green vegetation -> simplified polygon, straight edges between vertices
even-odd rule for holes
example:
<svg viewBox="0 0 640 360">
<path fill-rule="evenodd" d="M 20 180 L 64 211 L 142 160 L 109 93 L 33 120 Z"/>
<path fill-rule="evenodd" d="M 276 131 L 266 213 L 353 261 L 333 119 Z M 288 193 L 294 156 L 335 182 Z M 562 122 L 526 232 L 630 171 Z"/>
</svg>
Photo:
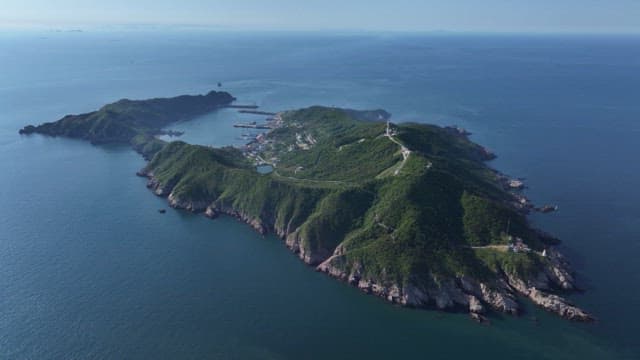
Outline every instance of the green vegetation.
<svg viewBox="0 0 640 360">
<path fill-rule="evenodd" d="M 530 279 L 535 277 L 541 267 L 541 261 L 543 261 L 540 256 L 534 253 L 516 253 L 503 251 L 499 251 L 492 249 L 486 248 L 484 249 L 475 249 L 475 254 L 485 266 L 493 272 L 497 273 L 502 271 L 510 275 L 516 276 L 521 279 Z"/>
<path fill-rule="evenodd" d="M 132 148 L 143 156 L 146 160 L 150 160 L 158 151 L 160 151 L 167 143 L 159 139 L 154 136 L 146 134 L 139 134 L 132 138 L 130 142 Z"/>
<path fill-rule="evenodd" d="M 321 252 L 335 249 L 348 233 L 362 227 L 365 213 L 370 206 L 374 199 L 374 194 L 366 189 L 355 188 L 338 191 L 329 192 L 319 203 L 312 214 L 300 229 L 300 236 L 307 241 L 302 244 L 307 252 Z"/>
<path fill-rule="evenodd" d="M 161 133 L 162 128 L 173 122 L 188 120 L 212 111 L 222 106 L 230 104 L 234 99 L 229 93 L 212 91 L 206 95 L 189 96 L 185 95 L 172 98 L 159 98 L 144 100 L 133 100 L 123 99 L 111 104 L 106 105 L 97 111 L 78 115 L 68 115 L 55 122 L 45 123 L 38 126 L 29 125 L 20 130 L 21 134 L 38 133 L 51 136 L 61 136 L 86 140 L 95 144 L 112 143 L 129 143 L 138 151 L 146 157 L 150 157 L 159 150 L 163 143 L 155 140 L 153 136 Z"/>
<path fill-rule="evenodd" d="M 378 122 L 365 122 L 354 119 L 341 110 L 314 107 L 302 111 L 286 114 L 283 119 L 287 125 L 274 131 L 270 136 L 275 142 L 272 151 L 266 151 L 265 158 L 278 157 L 278 174 L 303 179 L 328 180 L 349 182 L 360 181 L 375 177 L 380 172 L 398 162 L 401 157 L 398 146 L 381 136 L 386 124 Z M 289 147 L 298 143 L 298 137 L 311 148 L 306 151 L 289 151 Z"/>
<path fill-rule="evenodd" d="M 149 178 L 148 186 L 159 195 L 167 196 L 172 207 L 205 212 L 211 217 L 221 213 L 239 217 L 261 232 L 273 231 L 286 240 L 286 244 L 306 262 L 390 300 L 413 306 L 435 302 L 441 309 L 455 304 L 470 306 L 476 295 L 497 309 L 515 313 L 505 282 L 516 288 L 541 284 L 549 270 L 558 275 L 555 284 L 567 289 L 564 265 L 555 255 L 543 256 L 542 249 L 559 241 L 530 227 L 522 210 L 515 205 L 516 197 L 503 189 L 501 175 L 484 165 L 493 156 L 479 145 L 473 143 L 458 129 L 411 123 L 397 125 L 386 122 L 390 115 L 384 110 L 362 111 L 320 107 L 314 107 L 275 115 L 272 123 L 277 127 L 242 150 L 230 147 L 214 148 L 177 141 L 168 143 L 157 138 L 169 123 L 190 119 L 231 103 L 235 99 L 226 92 L 211 92 L 206 95 L 135 101 L 121 100 L 90 113 L 66 116 L 56 122 L 24 127 L 20 132 L 77 138 L 97 143 L 127 143 L 150 162 L 139 174 Z M 558 309 L 556 297 L 547 308 L 569 318 L 591 319 L 587 314 L 566 304 Z M 268 163 L 275 169 L 269 174 L 258 173 L 255 165 Z"/>
<path fill-rule="evenodd" d="M 170 144 L 156 154 L 145 170 L 158 182 L 158 186 L 171 192 L 173 197 L 185 203 L 204 202 L 213 210 L 238 214 L 294 241 L 307 261 L 316 264 L 328 258 L 340 246 L 338 258 L 334 263 L 347 273 L 358 272 L 364 277 L 387 283 L 427 283 L 433 279 L 467 274 L 479 278 L 494 278 L 500 269 L 521 274 L 531 274 L 538 264 L 535 255 L 503 253 L 491 248 L 476 249 L 472 247 L 507 243 L 507 234 L 519 237 L 533 249 L 540 249 L 551 240 L 530 228 L 523 215 L 509 204 L 511 197 L 497 183 L 495 173 L 483 164 L 488 155 L 481 147 L 445 129 L 429 125 L 403 124 L 395 127 L 395 140 L 412 151 L 404 161 L 400 145 L 385 135 L 385 122 L 366 122 L 355 119 L 352 113 L 330 108 L 313 107 L 283 114 L 283 125 L 269 134 L 260 155 L 264 159 L 271 159 L 277 168 L 270 174 L 259 174 L 244 158 L 239 150 L 210 148 L 177 142 Z"/>
</svg>

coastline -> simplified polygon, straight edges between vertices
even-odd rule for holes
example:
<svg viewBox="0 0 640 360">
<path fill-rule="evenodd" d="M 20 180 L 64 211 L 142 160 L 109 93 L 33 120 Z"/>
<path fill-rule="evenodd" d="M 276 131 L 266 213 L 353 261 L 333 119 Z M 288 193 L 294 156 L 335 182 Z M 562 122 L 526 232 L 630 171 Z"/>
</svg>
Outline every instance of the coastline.
<svg viewBox="0 0 640 360">
<path fill-rule="evenodd" d="M 233 217 L 248 225 L 261 235 L 273 233 L 284 243 L 286 247 L 308 265 L 316 270 L 359 289 L 362 292 L 382 298 L 390 303 L 408 307 L 431 309 L 446 311 L 468 311 L 474 320 L 481 322 L 489 321 L 486 315 L 489 310 L 515 315 L 522 315 L 522 310 L 518 298 L 525 298 L 544 309 L 566 319 L 583 322 L 595 321 L 595 318 L 566 299 L 553 293 L 558 291 L 565 292 L 576 291 L 574 272 L 567 261 L 554 245 L 545 249 L 544 255 L 549 261 L 541 270 L 533 281 L 502 273 L 497 285 L 491 285 L 465 275 L 458 277 L 432 280 L 440 285 L 429 288 L 420 287 L 413 284 L 390 283 L 365 276 L 357 270 L 346 272 L 340 258 L 344 251 L 339 245 L 334 252 L 314 253 L 307 252 L 301 242 L 299 230 L 277 225 L 274 217 L 264 216 L 256 217 L 232 206 L 221 206 L 210 201 L 184 201 L 174 194 L 172 186 L 164 186 L 155 176 L 153 172 L 142 169 L 137 175 L 148 179 L 147 187 L 158 196 L 165 197 L 172 208 L 203 214 L 212 220 L 222 215 Z M 514 198 L 513 205 L 526 215 L 530 210 L 536 208 L 528 201 L 519 201 L 525 197 L 513 191 L 508 191 Z M 482 147 L 486 155 L 485 162 L 495 158 L 494 154 Z M 498 179 L 507 179 L 506 175 L 491 168 Z M 465 132 L 458 135 L 467 139 L 469 134 Z M 502 180 L 505 190 L 509 188 Z"/>
<path fill-rule="evenodd" d="M 159 196 L 166 197 L 170 206 L 214 218 L 221 214 L 238 218 L 261 234 L 274 233 L 305 263 L 330 276 L 349 283 L 362 291 L 404 306 L 445 310 L 465 309 L 477 320 L 483 320 L 488 308 L 515 315 L 522 312 L 517 296 L 524 296 L 541 307 L 569 320 L 592 321 L 594 317 L 553 292 L 575 290 L 573 274 L 568 263 L 554 246 L 559 241 L 527 225 L 526 215 L 533 206 L 525 197 L 515 191 L 525 187 L 521 180 L 512 180 L 485 164 L 496 155 L 469 139 L 465 129 L 411 123 L 391 124 L 390 114 L 383 110 L 364 111 L 318 107 L 273 114 L 266 134 L 260 134 L 246 148 L 244 153 L 232 148 L 218 149 L 179 142 L 166 143 L 153 136 L 172 118 L 157 116 L 141 130 L 133 126 L 138 120 L 121 121 L 123 114 L 131 119 L 128 106 L 134 106 L 136 113 L 146 114 L 160 104 L 171 111 L 174 103 L 186 107 L 185 100 L 199 105 L 190 115 L 229 105 L 236 99 L 229 94 L 211 92 L 207 95 L 131 101 L 126 99 L 106 106 L 115 110 L 67 116 L 57 122 L 23 128 L 20 133 L 40 132 L 47 135 L 76 137 L 91 141 L 118 142 L 124 139 L 149 162 L 137 175 L 148 178 L 147 187 Z M 445 259 L 431 259 L 436 269 L 427 260 L 435 254 L 426 247 L 417 252 L 410 245 L 416 235 L 426 241 L 425 232 L 448 251 Z M 458 217 L 441 221 L 460 221 L 456 228 L 436 222 L 425 224 L 419 215 L 432 213 L 434 204 Z M 290 174 L 258 175 L 250 161 L 284 165 L 279 168 Z M 414 189 L 423 189 L 438 188 L 445 194 L 428 201 L 420 194 L 409 196 Z M 315 175 L 295 176 L 310 160 L 322 171 Z M 313 152 L 316 146 L 331 156 L 323 164 Z M 381 252 L 370 252 L 370 247 L 357 248 L 368 242 L 382 246 Z M 114 127 L 94 128 L 105 125 L 96 114 L 104 114 Z M 402 234 L 404 243 L 396 241 L 398 227 L 407 226 Z M 400 211 L 394 208 L 393 203 L 416 207 Z M 272 186 L 280 187 L 280 195 L 269 194 Z M 421 266 L 407 270 L 407 260 Z M 322 229 L 332 223 L 333 234 Z M 392 222 L 382 222 L 379 211 Z M 291 208 L 295 204 L 303 204 L 304 210 Z M 405 214 L 409 215 L 409 225 L 403 225 Z M 356 245 L 346 243 L 349 233 Z M 449 236 L 464 236 L 461 243 Z M 512 217 L 516 235 L 510 232 Z M 258 110 L 240 110 L 261 114 Z M 471 246 L 474 242 L 489 246 Z M 362 159 L 353 164 L 354 156 Z M 455 264 L 449 268 L 443 261 Z M 349 209 L 341 215 L 342 207 Z"/>
<path fill-rule="evenodd" d="M 596 321 L 594 317 L 564 298 L 544 291 L 543 289 L 550 290 L 554 284 L 564 291 L 577 291 L 574 283 L 573 272 L 563 255 L 556 249 L 549 248 L 549 256 L 553 261 L 553 266 L 546 268 L 534 286 L 514 277 L 507 277 L 501 281 L 499 289 L 495 290 L 486 284 L 465 276 L 448 280 L 443 287 L 426 292 L 414 286 L 389 285 L 362 278 L 357 273 L 347 274 L 332 263 L 340 253 L 340 249 L 324 260 L 309 256 L 300 246 L 296 232 L 290 232 L 271 223 L 265 223 L 241 211 L 228 207 L 223 208 L 207 206 L 205 202 L 196 203 L 190 202 L 185 203 L 176 200 L 168 189 L 160 187 L 153 174 L 140 171 L 137 175 L 148 179 L 147 187 L 156 195 L 167 199 L 169 205 L 173 208 L 203 215 L 213 220 L 222 215 L 229 216 L 248 225 L 262 236 L 272 232 L 282 240 L 285 246 L 305 263 L 316 270 L 352 286 L 367 294 L 379 297 L 390 303 L 414 308 L 435 309 L 445 311 L 467 311 L 473 315 L 480 316 L 483 322 L 489 320 L 484 315 L 488 311 L 483 305 L 484 301 L 492 310 L 513 315 L 521 315 L 522 311 L 518 303 L 518 297 L 523 297 L 540 307 L 569 320 L 584 322 Z"/>
</svg>

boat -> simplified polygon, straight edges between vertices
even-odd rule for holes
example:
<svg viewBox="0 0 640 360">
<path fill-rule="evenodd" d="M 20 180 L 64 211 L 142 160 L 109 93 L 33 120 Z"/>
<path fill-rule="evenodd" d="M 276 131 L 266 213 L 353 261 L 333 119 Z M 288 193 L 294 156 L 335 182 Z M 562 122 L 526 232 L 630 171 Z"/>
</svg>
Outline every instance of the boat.
<svg viewBox="0 0 640 360">
<path fill-rule="evenodd" d="M 544 205 L 544 206 L 537 209 L 539 212 L 544 213 L 548 213 L 553 212 L 558 210 L 558 206 L 556 205 Z"/>
</svg>

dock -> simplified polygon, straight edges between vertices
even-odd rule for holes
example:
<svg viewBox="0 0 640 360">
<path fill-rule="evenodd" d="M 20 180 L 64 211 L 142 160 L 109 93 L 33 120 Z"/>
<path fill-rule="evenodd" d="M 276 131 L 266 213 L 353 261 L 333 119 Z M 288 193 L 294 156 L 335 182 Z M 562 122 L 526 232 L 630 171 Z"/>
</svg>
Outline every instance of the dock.
<svg viewBox="0 0 640 360">
<path fill-rule="evenodd" d="M 228 108 L 241 109 L 256 109 L 260 107 L 256 105 L 227 105 L 224 107 Z"/>
<path fill-rule="evenodd" d="M 240 128 L 260 129 L 272 129 L 272 127 L 268 125 L 259 124 L 251 123 L 237 123 L 239 124 L 234 124 L 233 127 Z"/>
<path fill-rule="evenodd" d="M 245 109 L 237 111 L 240 113 L 249 114 L 259 115 L 272 116 L 278 115 L 276 113 L 263 111 L 253 110 L 248 110 Z"/>
</svg>

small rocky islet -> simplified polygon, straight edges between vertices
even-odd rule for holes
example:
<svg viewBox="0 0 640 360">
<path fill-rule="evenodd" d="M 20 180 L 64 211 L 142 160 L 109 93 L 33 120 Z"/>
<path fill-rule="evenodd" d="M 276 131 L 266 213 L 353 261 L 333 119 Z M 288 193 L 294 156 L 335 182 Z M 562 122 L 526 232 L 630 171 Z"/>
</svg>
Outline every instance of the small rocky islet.
<svg viewBox="0 0 640 360">
<path fill-rule="evenodd" d="M 215 217 L 224 214 L 239 218 L 261 233 L 274 233 L 306 263 L 318 270 L 386 300 L 404 306 L 470 312 L 476 320 L 483 321 L 485 313 L 491 310 L 517 315 L 523 312 L 519 297 L 526 297 L 539 306 L 570 320 L 592 321 L 594 317 L 558 294 L 577 290 L 572 270 L 557 248 L 559 240 L 530 226 L 526 217 L 531 205 L 523 201 L 523 196 L 505 187 L 504 176 L 486 165 L 494 154 L 469 140 L 467 131 L 415 123 L 390 123 L 390 114 L 382 110 L 361 111 L 316 106 L 304 109 L 271 114 L 264 126 L 268 130 L 242 148 L 227 147 L 219 148 L 188 144 L 181 141 L 166 142 L 159 139 L 164 127 L 174 122 L 188 120 L 223 107 L 237 107 L 230 93 L 213 91 L 205 95 L 139 100 L 124 99 L 87 114 L 69 115 L 57 121 L 20 129 L 21 134 L 39 134 L 84 139 L 94 144 L 127 143 L 150 162 L 137 174 L 149 178 L 147 186 L 156 194 L 167 198 L 170 206 Z M 266 174 L 256 172 L 256 165 L 271 165 L 274 170 Z"/>
</svg>

